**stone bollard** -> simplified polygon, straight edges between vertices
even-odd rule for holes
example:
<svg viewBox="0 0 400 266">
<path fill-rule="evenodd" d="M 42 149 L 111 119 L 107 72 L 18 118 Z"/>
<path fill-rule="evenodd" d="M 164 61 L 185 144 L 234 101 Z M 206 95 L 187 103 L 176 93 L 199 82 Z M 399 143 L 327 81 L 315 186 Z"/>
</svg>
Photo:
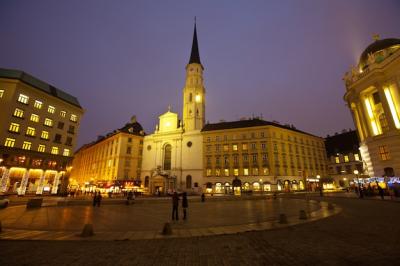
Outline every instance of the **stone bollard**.
<svg viewBox="0 0 400 266">
<path fill-rule="evenodd" d="M 82 237 L 89 237 L 94 235 L 93 225 L 91 224 L 85 224 L 81 234 L 79 235 Z"/>
<path fill-rule="evenodd" d="M 334 205 L 332 203 L 328 203 L 328 210 L 334 210 Z"/>
<path fill-rule="evenodd" d="M 299 215 L 299 219 L 306 220 L 307 219 L 307 215 L 305 211 L 304 210 L 300 210 Z"/>
<path fill-rule="evenodd" d="M 162 233 L 164 235 L 171 235 L 172 233 L 172 229 L 170 223 L 166 222 L 168 223 L 165 223 L 163 228 Z"/>
<path fill-rule="evenodd" d="M 287 216 L 284 214 L 280 214 L 279 219 L 279 223 L 282 224 L 286 224 L 287 222 Z"/>
</svg>

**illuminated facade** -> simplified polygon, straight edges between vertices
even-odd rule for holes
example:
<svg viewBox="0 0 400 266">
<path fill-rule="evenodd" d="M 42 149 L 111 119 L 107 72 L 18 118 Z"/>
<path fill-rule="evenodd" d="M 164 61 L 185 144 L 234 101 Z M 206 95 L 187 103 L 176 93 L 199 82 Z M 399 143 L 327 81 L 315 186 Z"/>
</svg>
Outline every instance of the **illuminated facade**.
<svg viewBox="0 0 400 266">
<path fill-rule="evenodd" d="M 369 175 L 374 177 L 385 176 L 399 176 L 400 172 L 400 62 L 400 39 L 385 39 L 381 40 L 377 39 L 365 49 L 360 58 L 358 66 L 345 74 L 346 92 L 343 99 L 347 102 L 352 114 L 360 140 L 360 148 L 361 156 L 365 162 L 366 168 Z"/>
<path fill-rule="evenodd" d="M 141 177 L 142 183 L 146 192 L 151 194 L 158 193 L 167 193 L 177 189 L 196 192 L 201 191 L 203 167 L 202 162 L 202 138 L 200 130 L 203 128 L 205 119 L 205 90 L 203 82 L 203 67 L 200 60 L 197 37 L 196 26 L 195 26 L 191 53 L 189 62 L 186 67 L 186 78 L 185 85 L 183 89 L 183 121 L 179 121 L 178 114 L 171 111 L 171 108 L 159 117 L 159 122 L 154 133 L 145 137 L 144 142 L 143 159 Z"/>
<path fill-rule="evenodd" d="M 0 69 L 0 178 L 0 192 L 5 192 L 23 194 L 28 193 L 32 194 L 57 193 L 61 181 L 65 176 L 67 168 L 71 161 L 76 142 L 80 121 L 84 111 L 76 98 L 22 71 L 6 69 Z"/>
<path fill-rule="evenodd" d="M 86 144 L 77 151 L 74 157 L 71 174 L 71 188 L 86 185 L 86 188 L 95 187 L 109 187 L 114 185 L 115 181 L 120 180 L 140 180 L 140 169 L 142 161 L 143 139 L 145 134 L 141 125 L 137 121 L 134 115 L 130 122 L 123 127 L 110 133 L 105 136 L 99 136 L 98 140 L 92 143 Z"/>
<path fill-rule="evenodd" d="M 308 184 L 312 190 L 310 180 L 314 180 L 318 176 L 326 176 L 326 159 L 324 143 L 323 139 L 288 126 L 253 118 L 253 119 L 211 124 L 206 124 L 202 130 L 203 140 L 203 160 L 204 168 L 203 173 L 206 191 L 212 193 L 240 193 L 244 191 L 287 191 L 304 190 Z"/>
<path fill-rule="evenodd" d="M 328 174 L 333 178 L 336 187 L 347 187 L 351 186 L 354 179 L 360 177 L 364 177 L 364 170 L 362 158 L 359 151 L 359 142 L 357 132 L 353 130 L 354 131 L 345 131 L 341 133 L 326 137 L 325 142 L 326 151 L 328 158 Z"/>
</svg>

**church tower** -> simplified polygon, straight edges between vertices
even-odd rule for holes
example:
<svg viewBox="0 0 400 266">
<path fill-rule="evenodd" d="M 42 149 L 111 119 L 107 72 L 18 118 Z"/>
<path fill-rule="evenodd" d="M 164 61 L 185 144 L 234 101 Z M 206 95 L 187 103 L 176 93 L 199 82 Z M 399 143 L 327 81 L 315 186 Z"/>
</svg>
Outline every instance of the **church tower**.
<svg viewBox="0 0 400 266">
<path fill-rule="evenodd" d="M 183 89 L 183 124 L 185 131 L 200 130 L 202 129 L 205 123 L 205 89 L 203 83 L 203 71 L 204 69 L 200 61 L 197 37 L 196 26 L 196 22 L 194 26 L 194 31 L 192 47 L 190 58 L 189 62 L 186 67 L 186 77 L 185 86 Z"/>
</svg>

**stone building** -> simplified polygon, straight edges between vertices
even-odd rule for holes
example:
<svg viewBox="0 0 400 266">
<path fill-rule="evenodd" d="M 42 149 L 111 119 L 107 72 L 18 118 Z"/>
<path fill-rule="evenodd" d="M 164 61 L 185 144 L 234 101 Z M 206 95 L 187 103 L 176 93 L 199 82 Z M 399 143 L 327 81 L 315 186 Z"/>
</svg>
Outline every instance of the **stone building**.
<svg viewBox="0 0 400 266">
<path fill-rule="evenodd" d="M 0 69 L 0 178 L 0 192 L 16 193 L 20 194 L 31 193 L 29 194 L 57 193 L 60 183 L 66 175 L 67 168 L 71 162 L 76 143 L 81 118 L 84 112 L 77 99 L 63 91 L 24 72 L 18 70 Z"/>
<path fill-rule="evenodd" d="M 344 79 L 346 87 L 346 91 L 344 98 L 351 111 L 360 141 L 360 147 L 361 157 L 365 161 L 367 174 L 372 177 L 393 176 L 399 176 L 400 172 L 400 56 L 400 39 L 381 39 L 375 38 L 375 41 L 366 48 L 361 55 L 357 67 L 352 69 L 346 73 Z"/>
</svg>

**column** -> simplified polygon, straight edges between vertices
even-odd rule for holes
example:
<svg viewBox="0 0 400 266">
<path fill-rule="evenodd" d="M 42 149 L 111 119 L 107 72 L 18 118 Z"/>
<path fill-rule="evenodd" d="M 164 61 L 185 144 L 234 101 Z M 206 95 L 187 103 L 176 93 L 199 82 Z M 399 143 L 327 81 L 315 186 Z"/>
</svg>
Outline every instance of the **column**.
<svg viewBox="0 0 400 266">
<path fill-rule="evenodd" d="M 59 171 L 55 176 L 54 178 L 53 185 L 51 192 L 51 194 L 57 194 L 58 190 L 58 186 L 60 182 L 60 178 L 62 175 L 61 171 L 60 173 Z"/>
<path fill-rule="evenodd" d="M 372 132 L 370 120 L 367 112 L 365 109 L 365 103 L 362 101 L 364 100 L 360 98 L 358 104 L 356 104 L 356 106 L 359 116 L 362 127 L 364 128 L 365 138 L 367 138 L 371 135 L 373 135 L 369 133 Z M 365 118 L 368 117 L 367 119 Z"/>
<path fill-rule="evenodd" d="M 43 186 L 45 178 L 45 173 L 42 169 L 42 174 L 39 180 L 39 181 L 36 193 L 37 195 L 41 195 L 43 192 Z"/>
<path fill-rule="evenodd" d="M 7 190 L 7 185 L 9 178 L 10 173 L 10 169 L 5 168 L 5 169 L 2 176 L 0 183 L 0 192 L 6 192 Z"/>
<path fill-rule="evenodd" d="M 22 178 L 20 187 L 18 189 L 18 195 L 25 195 L 26 191 L 26 189 L 29 177 L 29 169 L 26 169 L 24 174 Z"/>
</svg>

